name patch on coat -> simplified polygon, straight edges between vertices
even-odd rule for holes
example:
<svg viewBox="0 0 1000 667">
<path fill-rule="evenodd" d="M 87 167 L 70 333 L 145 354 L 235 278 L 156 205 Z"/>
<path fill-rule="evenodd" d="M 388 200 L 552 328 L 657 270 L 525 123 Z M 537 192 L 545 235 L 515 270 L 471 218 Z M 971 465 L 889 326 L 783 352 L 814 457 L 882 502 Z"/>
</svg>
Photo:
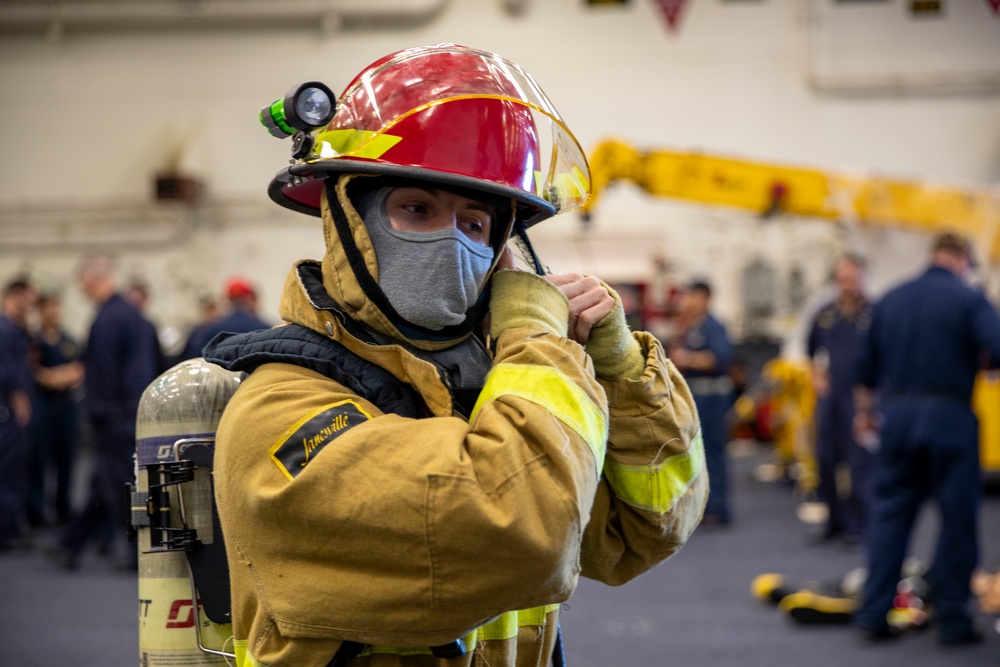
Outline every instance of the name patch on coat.
<svg viewBox="0 0 1000 667">
<path fill-rule="evenodd" d="M 296 477 L 310 461 L 314 459 L 322 449 L 340 435 L 357 425 L 372 418 L 362 407 L 352 400 L 349 399 L 322 407 L 307 414 L 286 430 L 269 451 L 271 458 L 289 479 Z"/>
</svg>

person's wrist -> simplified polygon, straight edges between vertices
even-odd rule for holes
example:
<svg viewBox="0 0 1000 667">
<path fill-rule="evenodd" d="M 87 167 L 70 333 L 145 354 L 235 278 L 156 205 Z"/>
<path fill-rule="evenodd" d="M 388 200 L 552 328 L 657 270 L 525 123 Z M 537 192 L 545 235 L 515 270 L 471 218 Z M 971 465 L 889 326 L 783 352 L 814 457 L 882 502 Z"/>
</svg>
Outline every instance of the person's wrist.
<svg viewBox="0 0 1000 667">
<path fill-rule="evenodd" d="M 645 358 L 639 345 L 629 329 L 620 298 L 614 290 L 606 285 L 604 286 L 615 300 L 615 308 L 593 327 L 585 347 L 593 362 L 596 376 L 604 377 L 626 377 L 633 379 L 640 377 L 645 367 Z"/>
<path fill-rule="evenodd" d="M 525 326 L 535 326 L 557 336 L 565 338 L 568 332 L 569 304 L 564 294 L 556 287 L 541 277 L 525 271 L 507 270 L 498 272 L 492 279 L 492 290 L 490 306 L 491 316 L 490 331 L 491 337 L 498 338 L 505 330 Z"/>
</svg>

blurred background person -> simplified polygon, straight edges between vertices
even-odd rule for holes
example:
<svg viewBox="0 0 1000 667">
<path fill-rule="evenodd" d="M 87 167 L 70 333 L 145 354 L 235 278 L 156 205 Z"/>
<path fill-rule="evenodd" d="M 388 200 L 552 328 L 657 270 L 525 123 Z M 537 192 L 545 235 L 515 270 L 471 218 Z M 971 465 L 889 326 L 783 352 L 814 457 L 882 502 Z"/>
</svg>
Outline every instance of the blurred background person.
<svg viewBox="0 0 1000 667">
<path fill-rule="evenodd" d="M 81 361 L 81 346 L 63 329 L 61 300 L 58 294 L 49 293 L 39 296 L 37 307 L 39 328 L 34 337 L 36 356 L 35 376 L 36 386 L 35 420 L 29 477 L 27 512 L 28 522 L 34 525 L 43 525 L 53 518 L 61 523 L 70 517 L 70 493 L 73 467 L 79 443 L 79 403 L 83 378 L 83 365 Z"/>
<path fill-rule="evenodd" d="M 170 366 L 161 346 L 156 325 L 150 318 L 147 310 L 150 302 L 150 292 L 148 284 L 142 277 L 132 276 L 129 281 L 124 294 L 125 298 L 140 314 L 144 321 L 145 335 L 153 338 L 157 357 L 157 374 L 166 370 Z"/>
<path fill-rule="evenodd" d="M 920 276 L 888 292 L 874 308 L 872 322 L 860 359 L 860 383 L 856 392 L 856 426 L 860 438 L 881 431 L 868 538 L 868 578 L 864 587 L 864 600 L 853 620 L 869 640 L 878 640 L 895 636 L 885 618 L 891 609 L 914 522 L 924 499 L 935 498 L 941 513 L 937 547 L 929 576 L 940 642 L 949 645 L 974 643 L 982 640 L 968 609 L 971 576 L 978 561 L 978 509 L 981 493 L 981 479 L 978 422 L 970 406 L 975 377 L 984 359 L 991 368 L 1000 364 L 1000 318 L 986 299 L 964 283 L 973 255 L 967 239 L 951 233 L 939 235 L 933 243 L 929 268 Z M 881 415 L 877 412 L 873 394 L 877 388 L 881 398 Z"/>
<path fill-rule="evenodd" d="M 135 447 L 135 420 L 139 399 L 145 388 L 157 376 L 157 353 L 146 322 L 137 310 L 119 293 L 111 261 L 102 255 L 83 259 L 79 273 L 80 287 L 98 309 L 90 329 L 84 356 L 86 400 L 86 413 L 93 432 L 93 456 L 89 497 L 82 511 L 74 517 L 59 536 L 51 554 L 58 563 L 67 568 L 75 568 L 88 542 L 99 537 L 109 522 L 115 527 L 115 536 L 123 535 L 123 518 L 129 513 L 124 484 L 133 480 L 133 455 Z M 134 548 L 127 548 L 120 566 L 135 569 L 138 555 Z"/>
<path fill-rule="evenodd" d="M 202 353 L 203 341 L 208 330 L 219 320 L 221 316 L 218 302 L 210 297 L 204 296 L 198 299 L 200 318 L 190 332 L 177 361 L 200 357 Z"/>
<path fill-rule="evenodd" d="M 192 337 L 188 344 L 195 353 L 193 357 L 201 356 L 203 347 L 216 335 L 222 332 L 245 333 L 257 330 L 270 328 L 271 324 L 264 321 L 257 316 L 257 294 L 250 282 L 240 277 L 233 277 L 226 284 L 225 293 L 229 306 L 229 313 L 221 319 L 206 327 L 198 338 Z"/>
<path fill-rule="evenodd" d="M 858 544 L 863 537 L 870 493 L 870 471 L 872 464 L 872 453 L 856 441 L 853 434 L 854 403 L 853 388 L 857 379 L 857 364 L 864 338 L 871 323 L 872 307 L 864 292 L 866 266 L 863 257 L 847 253 L 836 262 L 834 277 L 837 291 L 834 299 L 821 308 L 813 318 L 808 337 L 807 346 L 814 388 L 818 399 L 816 453 L 819 476 L 818 498 L 828 509 L 826 525 L 810 537 L 816 544 L 840 538 L 848 545 Z M 846 463 L 850 471 L 849 478 L 839 472 Z"/>
<path fill-rule="evenodd" d="M 732 353 L 732 347 L 725 328 L 710 312 L 711 286 L 706 281 L 693 281 L 679 294 L 678 331 L 675 341 L 669 350 L 669 356 L 688 382 L 699 416 L 710 483 L 710 493 L 701 525 L 729 525 L 732 519 L 728 496 L 728 476 L 726 456 L 726 414 L 732 402 L 731 398 L 733 387 L 729 372 Z"/>
<path fill-rule="evenodd" d="M 30 546 L 20 524 L 26 496 L 26 485 L 30 446 L 30 429 L 33 407 L 33 383 L 31 360 L 31 338 L 28 328 L 28 315 L 35 303 L 35 290 L 26 278 L 16 278 L 5 286 L 2 298 L 2 313 L 0 317 L 0 552 Z"/>
</svg>

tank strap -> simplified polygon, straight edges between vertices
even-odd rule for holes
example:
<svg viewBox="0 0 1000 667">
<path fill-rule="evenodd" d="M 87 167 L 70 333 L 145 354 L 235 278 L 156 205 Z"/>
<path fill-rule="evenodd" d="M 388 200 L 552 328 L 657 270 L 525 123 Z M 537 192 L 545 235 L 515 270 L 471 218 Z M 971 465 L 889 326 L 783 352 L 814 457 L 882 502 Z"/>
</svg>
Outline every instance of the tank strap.
<svg viewBox="0 0 1000 667">
<path fill-rule="evenodd" d="M 204 349 L 205 360 L 232 371 L 249 373 L 266 363 L 286 363 L 308 368 L 334 380 L 372 403 L 383 412 L 413 418 L 422 418 L 424 403 L 415 389 L 379 366 L 362 358 L 340 343 L 298 324 L 290 324 L 285 326 L 239 334 L 224 332 L 214 337 Z"/>
</svg>

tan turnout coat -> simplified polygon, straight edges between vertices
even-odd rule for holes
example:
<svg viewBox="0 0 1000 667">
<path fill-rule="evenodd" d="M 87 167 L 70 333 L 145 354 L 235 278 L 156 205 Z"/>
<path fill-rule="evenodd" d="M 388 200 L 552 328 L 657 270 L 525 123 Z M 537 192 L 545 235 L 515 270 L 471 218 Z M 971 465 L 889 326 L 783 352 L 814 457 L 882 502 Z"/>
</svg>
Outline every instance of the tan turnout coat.
<svg viewBox="0 0 1000 667">
<path fill-rule="evenodd" d="M 570 598 L 580 574 L 614 585 L 624 584 L 678 551 L 700 520 L 707 491 L 697 415 L 686 385 L 651 334 L 636 333 L 647 360 L 641 379 L 597 379 L 583 347 L 538 325 L 526 324 L 505 330 L 497 339 L 493 367 L 501 386 L 504 372 L 554 380 L 485 393 L 471 421 L 455 415 L 450 394 L 436 368 L 399 345 L 370 345 L 350 336 L 333 313 L 319 309 L 304 288 L 305 262 L 289 274 L 282 299 L 281 318 L 329 336 L 413 387 L 424 400 L 427 417 L 418 420 L 384 413 L 339 383 L 302 366 L 268 363 L 248 376 L 226 410 L 218 433 L 215 478 L 231 573 L 234 629 L 239 664 L 272 667 L 325 667 L 344 639 L 371 645 L 352 666 L 541 667 L 550 661 L 560 603 Z M 385 334 L 400 336 L 360 290 L 331 228 L 330 211 L 323 210 L 328 252 L 322 263 L 322 285 L 350 316 Z M 362 224 L 338 188 L 358 245 L 376 276 L 373 252 Z M 445 660 L 430 656 L 426 648 L 462 637 L 471 649 L 464 658 Z M 329 417 L 326 431 L 302 426 L 315 416 Z M 289 471 L 289 448 L 308 463 Z M 606 429 L 607 442 L 593 443 L 594 424 Z"/>
</svg>

